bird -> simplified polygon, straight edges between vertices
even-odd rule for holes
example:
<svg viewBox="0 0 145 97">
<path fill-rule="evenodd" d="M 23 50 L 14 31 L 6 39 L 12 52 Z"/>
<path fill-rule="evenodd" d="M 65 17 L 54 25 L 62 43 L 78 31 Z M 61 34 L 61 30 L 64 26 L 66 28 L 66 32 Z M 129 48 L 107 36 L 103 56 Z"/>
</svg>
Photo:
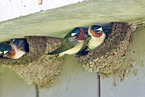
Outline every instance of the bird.
<svg viewBox="0 0 145 97">
<path fill-rule="evenodd" d="M 76 27 L 70 32 L 62 39 L 60 47 L 59 47 L 55 50 L 47 54 L 50 55 L 58 54 L 58 57 L 60 57 L 66 54 L 70 54 L 68 55 L 79 53 L 77 52 L 81 52 L 79 51 L 84 49 L 87 44 L 88 43 L 85 43 L 87 38 L 89 37 L 87 30 L 88 32 L 88 28 L 86 27 Z"/>
<path fill-rule="evenodd" d="M 28 44 L 26 39 L 22 38 L 18 38 L 16 39 L 12 39 L 4 51 L 4 53 L 3 57 L 8 58 L 14 59 L 18 59 L 24 55 L 25 54 L 29 52 L 29 44 Z"/>
<path fill-rule="evenodd" d="M 106 34 L 104 32 L 102 27 L 98 25 L 93 25 L 89 27 L 88 32 L 88 33 L 91 37 L 90 42 L 89 40 L 88 47 L 87 45 L 88 50 L 92 50 L 100 46 L 104 41 L 106 37 Z"/>
</svg>

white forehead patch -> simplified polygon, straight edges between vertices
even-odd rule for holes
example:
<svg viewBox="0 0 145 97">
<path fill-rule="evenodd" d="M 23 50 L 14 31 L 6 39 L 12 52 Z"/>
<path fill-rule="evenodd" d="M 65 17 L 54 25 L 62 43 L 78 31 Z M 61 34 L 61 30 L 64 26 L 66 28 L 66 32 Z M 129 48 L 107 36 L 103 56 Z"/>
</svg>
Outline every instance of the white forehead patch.
<svg viewBox="0 0 145 97">
<path fill-rule="evenodd" d="M 1 50 L 0 53 L 1 54 L 2 54 Z"/>
<path fill-rule="evenodd" d="M 100 28 L 96 29 L 102 31 L 102 27 Z"/>
<path fill-rule="evenodd" d="M 74 36 L 78 33 L 72 33 L 71 36 Z"/>
<path fill-rule="evenodd" d="M 4 51 L 4 55 L 5 54 L 9 51 Z"/>
</svg>

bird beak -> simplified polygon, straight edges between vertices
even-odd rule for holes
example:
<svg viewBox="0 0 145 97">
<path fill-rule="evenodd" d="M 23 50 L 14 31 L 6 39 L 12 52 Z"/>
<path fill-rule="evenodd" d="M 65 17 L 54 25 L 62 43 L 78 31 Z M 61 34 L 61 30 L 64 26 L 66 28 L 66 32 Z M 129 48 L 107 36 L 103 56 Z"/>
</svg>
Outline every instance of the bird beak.
<svg viewBox="0 0 145 97">
<path fill-rule="evenodd" d="M 3 54 L 3 58 L 10 58 L 8 55 L 8 54 L 4 55 Z"/>
</svg>

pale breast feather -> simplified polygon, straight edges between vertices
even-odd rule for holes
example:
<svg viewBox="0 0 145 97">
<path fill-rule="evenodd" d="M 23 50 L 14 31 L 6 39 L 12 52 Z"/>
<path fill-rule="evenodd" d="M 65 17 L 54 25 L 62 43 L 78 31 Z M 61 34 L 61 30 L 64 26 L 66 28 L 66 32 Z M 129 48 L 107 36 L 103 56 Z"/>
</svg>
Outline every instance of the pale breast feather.
<svg viewBox="0 0 145 97">
<path fill-rule="evenodd" d="M 11 45 L 14 49 L 16 53 L 14 54 L 16 55 L 12 56 L 13 59 L 17 59 L 23 56 L 26 52 L 23 51 L 18 49 L 17 48 L 15 45 Z"/>
<path fill-rule="evenodd" d="M 97 37 L 97 38 L 92 36 L 92 37 L 88 44 L 89 49 L 94 49 L 99 46 L 103 43 L 106 36 L 104 33 L 103 33 L 101 37 Z"/>
<path fill-rule="evenodd" d="M 79 51 L 82 47 L 84 43 L 85 42 L 79 42 L 77 45 L 70 49 L 63 52 L 59 54 L 59 57 L 63 56 L 65 54 L 76 54 L 78 51 L 79 53 Z"/>
</svg>

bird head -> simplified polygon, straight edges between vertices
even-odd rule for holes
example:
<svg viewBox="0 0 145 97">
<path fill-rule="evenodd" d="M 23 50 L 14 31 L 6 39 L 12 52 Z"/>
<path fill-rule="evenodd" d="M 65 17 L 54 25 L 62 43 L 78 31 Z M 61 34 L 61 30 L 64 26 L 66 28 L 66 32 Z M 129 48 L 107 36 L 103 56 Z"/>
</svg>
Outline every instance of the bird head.
<svg viewBox="0 0 145 97">
<path fill-rule="evenodd" d="M 85 40 L 87 36 L 87 34 L 84 29 L 80 27 L 77 27 L 71 31 L 71 36 L 76 40 Z"/>
<path fill-rule="evenodd" d="M 98 25 L 92 25 L 90 28 L 89 26 L 88 33 L 90 36 L 99 37 L 104 33 L 102 27 Z"/>
<path fill-rule="evenodd" d="M 4 56 L 2 57 L 7 57 L 10 53 L 12 48 L 11 45 L 8 45 L 4 51 Z"/>
<path fill-rule="evenodd" d="M 4 42 L 0 43 L 0 56 L 4 55 L 4 51 L 5 51 L 8 44 L 7 42 Z"/>
</svg>

